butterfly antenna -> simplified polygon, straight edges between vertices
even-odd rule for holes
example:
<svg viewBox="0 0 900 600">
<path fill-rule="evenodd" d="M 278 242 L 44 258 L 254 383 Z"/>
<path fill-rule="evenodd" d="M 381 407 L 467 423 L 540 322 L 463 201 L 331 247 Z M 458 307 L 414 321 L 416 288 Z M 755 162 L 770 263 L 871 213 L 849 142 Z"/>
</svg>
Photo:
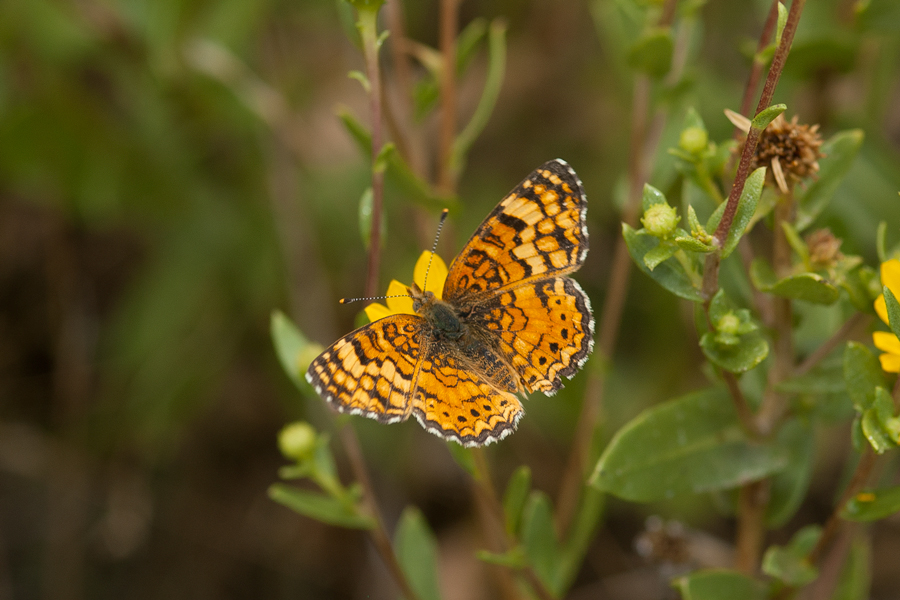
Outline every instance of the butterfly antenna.
<svg viewBox="0 0 900 600">
<path fill-rule="evenodd" d="M 407 294 L 403 294 L 399 295 L 395 295 L 383 296 L 371 297 L 349 298 L 343 298 L 339 299 L 339 304 L 346 304 L 358 301 L 370 301 L 386 299 L 391 298 L 398 298 L 402 297 L 406 298 L 411 297 Z"/>
<path fill-rule="evenodd" d="M 429 272 L 432 263 L 443 226 L 449 213 L 449 209 L 445 208 L 442 212 L 434 241 L 423 281 L 423 289 L 425 289 Z"/>
</svg>

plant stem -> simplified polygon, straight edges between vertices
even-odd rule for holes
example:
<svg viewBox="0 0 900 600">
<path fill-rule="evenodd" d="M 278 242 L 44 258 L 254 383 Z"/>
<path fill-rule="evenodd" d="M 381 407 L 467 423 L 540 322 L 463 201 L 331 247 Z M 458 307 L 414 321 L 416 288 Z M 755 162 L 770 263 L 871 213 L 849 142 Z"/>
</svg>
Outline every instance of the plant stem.
<svg viewBox="0 0 900 600">
<path fill-rule="evenodd" d="M 777 25 L 779 0 L 772 0 L 772 2 L 761 34 L 759 39 L 750 74 L 746 84 L 741 104 L 740 114 L 746 116 L 750 111 L 752 100 L 756 93 L 756 89 L 765 64 L 760 58 L 760 53 L 769 44 Z M 735 135 L 741 135 L 740 129 L 736 128 Z"/>
<path fill-rule="evenodd" d="M 631 130 L 628 167 L 629 195 L 621 217 L 630 227 L 638 223 L 644 184 L 649 180 L 650 162 L 656 152 L 666 120 L 666 113 L 660 109 L 648 126 L 648 117 L 652 92 L 651 80 L 646 75 L 636 74 L 633 88 Z M 557 498 L 556 523 L 558 533 L 565 536 L 577 508 L 581 489 L 584 483 L 591 444 L 600 416 L 606 389 L 606 366 L 601 373 L 589 373 L 582 409 L 574 437 L 572 450 L 566 465 Z M 619 234 L 616 241 L 607 288 L 607 294 L 600 317 L 599 335 L 595 358 L 608 364 L 615 348 L 627 293 L 631 270 L 631 260 L 624 238 Z M 678 0 L 666 0 L 658 26 L 667 27 L 673 23 Z M 678 51 L 679 60 L 673 63 L 669 78 L 672 82 L 681 75 L 688 52 Z"/>
<path fill-rule="evenodd" d="M 757 571 L 764 539 L 766 509 L 769 498 L 770 484 L 768 478 L 746 484 L 740 488 L 738 503 L 738 528 L 735 559 L 735 569 L 752 577 Z"/>
<path fill-rule="evenodd" d="M 403 48 L 407 41 L 405 37 L 405 23 L 402 0 L 387 0 L 386 11 L 391 36 L 389 40 L 395 81 L 401 108 L 401 117 L 405 126 L 397 125 L 399 135 L 392 135 L 396 142 L 398 151 L 413 171 L 421 178 L 425 178 L 424 154 L 422 140 L 413 118 L 413 86 L 409 55 Z"/>
<path fill-rule="evenodd" d="M 806 0 L 793 0 L 782 36 L 781 42 L 777 49 L 767 76 L 761 96 L 754 115 L 760 112 L 771 104 L 776 86 L 784 67 L 803 8 Z M 743 150 L 735 179 L 721 220 L 714 236 L 720 246 L 726 239 L 736 213 L 739 201 L 759 139 L 760 131 L 751 127 Z"/>
<path fill-rule="evenodd" d="M 815 565 L 829 546 L 838 532 L 840 527 L 843 522 L 840 516 L 842 510 L 848 501 L 860 491 L 864 486 L 875 464 L 877 456 L 867 443 L 865 448 L 848 485 L 825 525 L 822 533 L 816 545 L 810 554 L 808 559 L 811 564 Z"/>
<path fill-rule="evenodd" d="M 585 476 L 585 469 L 593 435 L 601 412 L 606 384 L 606 371 L 601 374 L 590 374 L 573 443 L 573 448 L 566 466 L 557 499 L 556 519 L 558 532 L 564 535 L 574 514 Z M 631 226 L 637 223 L 643 186 L 646 180 L 648 167 L 642 157 L 647 154 L 647 113 L 650 99 L 651 85 L 648 76 L 636 75 L 633 90 L 631 137 L 629 159 L 629 197 L 623 212 L 623 220 Z M 628 288 L 631 266 L 631 259 L 624 239 L 620 234 L 616 241 L 607 288 L 607 294 L 600 318 L 598 341 L 594 359 L 609 362 L 615 347 Z"/>
<path fill-rule="evenodd" d="M 375 296 L 377 292 L 380 263 L 384 174 L 382 169 L 376 169 L 376 162 L 383 145 L 382 122 L 382 91 L 378 52 L 377 14 L 379 8 L 358 9 L 358 26 L 361 34 L 369 88 L 372 135 L 372 180 L 373 204 L 369 248 L 364 296 L 369 297 Z"/>
<path fill-rule="evenodd" d="M 440 83 L 441 101 L 438 159 L 438 171 L 437 186 L 439 191 L 448 194 L 455 188 L 455 177 L 452 167 L 453 149 L 456 132 L 457 95 L 456 90 L 456 39 L 457 35 L 459 0 L 440 0 L 440 49 L 442 57 L 441 79 Z"/>
<path fill-rule="evenodd" d="M 868 316 L 862 313 L 855 313 L 827 340 L 823 343 L 799 365 L 794 369 L 793 376 L 798 377 L 807 373 L 811 370 L 834 350 L 837 345 L 847 338 L 849 334 L 859 327 L 862 323 L 870 320 Z"/>
<path fill-rule="evenodd" d="M 369 531 L 373 543 L 377 551 L 393 576 L 406 600 L 419 600 L 418 596 L 413 590 L 403 570 L 398 561 L 385 527 L 376 499 L 372 483 L 367 471 L 358 439 L 352 425 L 348 424 L 340 429 L 340 436 L 356 480 L 361 484 L 363 491 L 363 501 L 367 510 L 373 518 L 376 524 L 375 528 Z"/>
<path fill-rule="evenodd" d="M 484 507 L 483 514 L 483 519 L 503 552 L 507 552 L 516 546 L 515 540 L 511 539 L 506 530 L 504 512 L 493 484 L 487 459 L 483 448 L 472 448 L 471 452 L 475 468 L 474 480 L 476 485 L 476 489 Z M 537 576 L 532 567 L 525 567 L 520 572 L 540 600 L 554 600 L 555 596 Z"/>
</svg>

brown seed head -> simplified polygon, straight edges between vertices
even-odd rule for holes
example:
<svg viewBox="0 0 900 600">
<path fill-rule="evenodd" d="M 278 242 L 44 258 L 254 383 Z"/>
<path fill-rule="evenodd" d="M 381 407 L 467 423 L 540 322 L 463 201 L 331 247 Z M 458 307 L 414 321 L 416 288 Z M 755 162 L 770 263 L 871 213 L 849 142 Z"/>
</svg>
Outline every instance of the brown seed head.
<svg viewBox="0 0 900 600">
<path fill-rule="evenodd" d="M 829 268 L 834 267 L 839 260 L 843 258 L 840 248 L 842 240 L 835 237 L 829 229 L 825 228 L 814 231 L 804 238 L 809 250 L 810 262 L 814 268 Z"/>
<path fill-rule="evenodd" d="M 822 155 L 820 151 L 822 140 L 818 132 L 818 125 L 799 125 L 796 114 L 789 122 L 780 115 L 762 132 L 751 167 L 752 170 L 762 166 L 767 167 L 766 182 L 770 185 L 777 185 L 783 193 L 787 193 L 789 187 L 807 178 L 815 176 L 819 169 L 818 160 Z"/>
</svg>

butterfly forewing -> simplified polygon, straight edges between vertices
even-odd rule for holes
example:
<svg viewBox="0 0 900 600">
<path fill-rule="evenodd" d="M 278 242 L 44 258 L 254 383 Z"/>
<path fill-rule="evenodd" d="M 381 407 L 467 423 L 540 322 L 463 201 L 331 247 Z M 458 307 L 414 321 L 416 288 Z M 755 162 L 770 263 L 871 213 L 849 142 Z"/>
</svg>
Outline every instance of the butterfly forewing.
<svg viewBox="0 0 900 600">
<path fill-rule="evenodd" d="M 451 265 L 443 292 L 443 298 L 460 306 L 491 294 L 526 283 L 572 272 L 582 265 L 588 249 L 588 239 L 585 219 L 587 204 L 580 180 L 568 164 L 558 159 L 546 163 L 534 171 L 503 199 L 479 227 Z"/>
</svg>

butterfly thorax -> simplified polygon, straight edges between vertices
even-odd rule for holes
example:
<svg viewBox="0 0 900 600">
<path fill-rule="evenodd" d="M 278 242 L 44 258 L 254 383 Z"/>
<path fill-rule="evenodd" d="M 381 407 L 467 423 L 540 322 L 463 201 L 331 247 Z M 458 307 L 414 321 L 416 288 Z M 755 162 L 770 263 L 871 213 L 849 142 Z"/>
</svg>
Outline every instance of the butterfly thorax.
<svg viewBox="0 0 900 600">
<path fill-rule="evenodd" d="M 409 289 L 410 293 L 413 299 L 413 307 L 417 314 L 428 322 L 435 334 L 450 340 L 457 340 L 465 335 L 467 328 L 455 309 L 452 305 L 437 298 L 429 291 L 423 291 L 414 283 Z"/>
</svg>

